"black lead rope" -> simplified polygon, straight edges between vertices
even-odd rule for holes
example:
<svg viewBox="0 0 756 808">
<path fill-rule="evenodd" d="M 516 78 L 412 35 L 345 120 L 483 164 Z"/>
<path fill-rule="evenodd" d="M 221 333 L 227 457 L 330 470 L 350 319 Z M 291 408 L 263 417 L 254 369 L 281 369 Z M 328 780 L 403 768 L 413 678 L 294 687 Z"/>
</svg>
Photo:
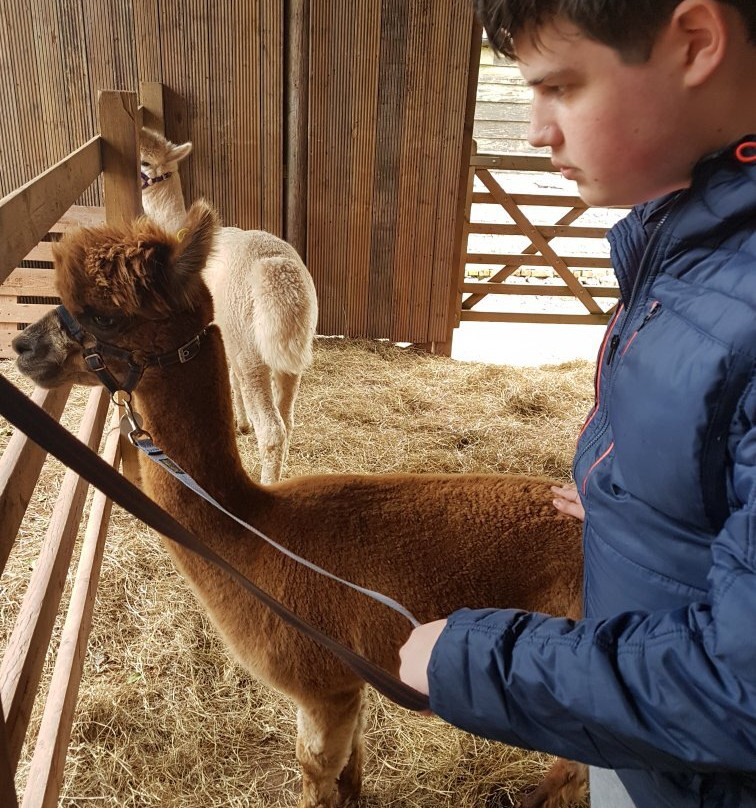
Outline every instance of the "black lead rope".
<svg viewBox="0 0 756 808">
<path fill-rule="evenodd" d="M 283 620 L 334 654 L 359 676 L 392 701 L 410 710 L 421 711 L 430 709 L 428 697 L 405 684 L 385 670 L 303 620 L 249 580 L 206 546 L 194 535 L 74 436 L 6 379 L 0 375 L 0 414 L 32 440 L 101 491 L 108 498 L 158 532 L 217 566 L 249 591 Z"/>
</svg>

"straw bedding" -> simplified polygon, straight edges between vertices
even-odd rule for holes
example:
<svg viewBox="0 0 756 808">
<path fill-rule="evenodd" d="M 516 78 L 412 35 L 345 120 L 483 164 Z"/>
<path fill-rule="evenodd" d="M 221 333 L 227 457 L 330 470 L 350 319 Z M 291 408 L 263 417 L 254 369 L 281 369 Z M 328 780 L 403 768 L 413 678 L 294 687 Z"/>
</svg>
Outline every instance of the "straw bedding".
<svg viewBox="0 0 756 808">
<path fill-rule="evenodd" d="M 118 508 L 114 508 L 66 770 L 61 807 L 128 808 L 274 808 L 295 805 L 300 778 L 294 755 L 295 713 L 289 700 L 257 684 L 231 659 L 172 566 L 155 535 Z M 318 339 L 313 368 L 304 376 L 286 476 L 333 472 L 518 472 L 549 475 L 567 481 L 575 437 L 592 401 L 592 365 L 582 361 L 538 368 L 516 368 L 457 362 L 377 342 Z M 363 806 L 405 808 L 509 808 L 517 794 L 537 782 L 551 759 L 472 737 L 434 719 L 413 715 L 371 692 Z M 0 584 L 0 654 L 4 650 L 64 473 L 59 463 L 48 461 Z M 88 391 L 75 390 L 63 422 L 74 431 Z M 238 439 L 250 474 L 259 475 L 254 436 Z M 0 372 L 30 392 L 11 362 L 0 362 Z M 31 750 L 25 750 L 17 781 L 21 794 Z M 0 450 L 7 444 L 11 430 L 0 418 Z M 31 727 L 40 720 L 38 704 Z"/>
</svg>

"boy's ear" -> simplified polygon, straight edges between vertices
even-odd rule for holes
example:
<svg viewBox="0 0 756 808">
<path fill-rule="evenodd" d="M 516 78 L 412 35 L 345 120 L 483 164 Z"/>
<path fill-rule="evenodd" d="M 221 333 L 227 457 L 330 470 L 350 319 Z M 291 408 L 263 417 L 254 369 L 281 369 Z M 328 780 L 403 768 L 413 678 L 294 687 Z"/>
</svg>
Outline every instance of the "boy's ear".
<svg viewBox="0 0 756 808">
<path fill-rule="evenodd" d="M 670 31 L 680 46 L 683 59 L 684 81 L 686 87 L 693 88 L 700 86 L 713 74 L 722 62 L 726 54 L 729 36 L 728 25 L 722 10 L 722 4 L 717 0 L 684 0 L 675 8 L 670 25 Z"/>
</svg>

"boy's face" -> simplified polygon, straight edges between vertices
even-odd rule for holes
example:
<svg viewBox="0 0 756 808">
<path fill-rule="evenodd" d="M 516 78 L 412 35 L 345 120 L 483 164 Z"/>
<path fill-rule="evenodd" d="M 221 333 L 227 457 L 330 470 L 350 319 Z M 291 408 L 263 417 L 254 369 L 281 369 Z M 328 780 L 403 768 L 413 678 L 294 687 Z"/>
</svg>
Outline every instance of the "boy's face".
<svg viewBox="0 0 756 808">
<path fill-rule="evenodd" d="M 577 28 L 567 22 L 554 22 L 540 29 L 536 41 L 525 33 L 516 41 L 520 71 L 533 89 L 534 96 L 528 140 L 536 147 L 551 147 L 553 164 L 562 170 L 564 176 L 577 182 L 582 198 L 591 205 L 628 205 L 640 203 L 688 185 L 692 167 L 696 160 L 688 144 L 689 122 L 685 118 L 684 89 L 671 49 L 665 49 L 662 34 L 648 62 L 638 64 L 624 64 L 616 51 L 581 34 Z"/>
</svg>

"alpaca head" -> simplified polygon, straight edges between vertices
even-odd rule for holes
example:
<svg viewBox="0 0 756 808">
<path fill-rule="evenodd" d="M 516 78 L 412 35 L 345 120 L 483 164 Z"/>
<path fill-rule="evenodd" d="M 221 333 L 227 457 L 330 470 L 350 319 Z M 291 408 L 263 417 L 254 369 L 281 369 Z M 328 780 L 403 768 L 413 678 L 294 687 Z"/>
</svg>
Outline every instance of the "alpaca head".
<svg viewBox="0 0 756 808">
<path fill-rule="evenodd" d="M 212 320 L 212 301 L 201 275 L 211 249 L 218 224 L 217 212 L 206 201 L 200 200 L 191 207 L 178 237 L 164 231 L 148 218 L 142 217 L 123 227 L 103 226 L 72 230 L 53 248 L 56 283 L 63 306 L 81 326 L 87 339 L 139 355 L 158 354 L 178 347 Z M 93 385 L 99 380 L 85 365 L 81 353 L 82 347 L 62 325 L 54 310 L 23 331 L 13 341 L 19 369 L 41 386 L 51 387 L 70 382 Z M 125 359 L 115 357 L 112 370 L 117 373 L 128 367 Z"/>
<path fill-rule="evenodd" d="M 176 145 L 162 135 L 150 129 L 142 128 L 140 134 L 140 148 L 141 170 L 143 178 L 147 178 L 146 182 L 171 175 L 178 171 L 178 164 L 189 155 L 192 149 L 192 142 Z M 151 187 L 153 183 L 149 183 L 146 187 Z"/>
</svg>

